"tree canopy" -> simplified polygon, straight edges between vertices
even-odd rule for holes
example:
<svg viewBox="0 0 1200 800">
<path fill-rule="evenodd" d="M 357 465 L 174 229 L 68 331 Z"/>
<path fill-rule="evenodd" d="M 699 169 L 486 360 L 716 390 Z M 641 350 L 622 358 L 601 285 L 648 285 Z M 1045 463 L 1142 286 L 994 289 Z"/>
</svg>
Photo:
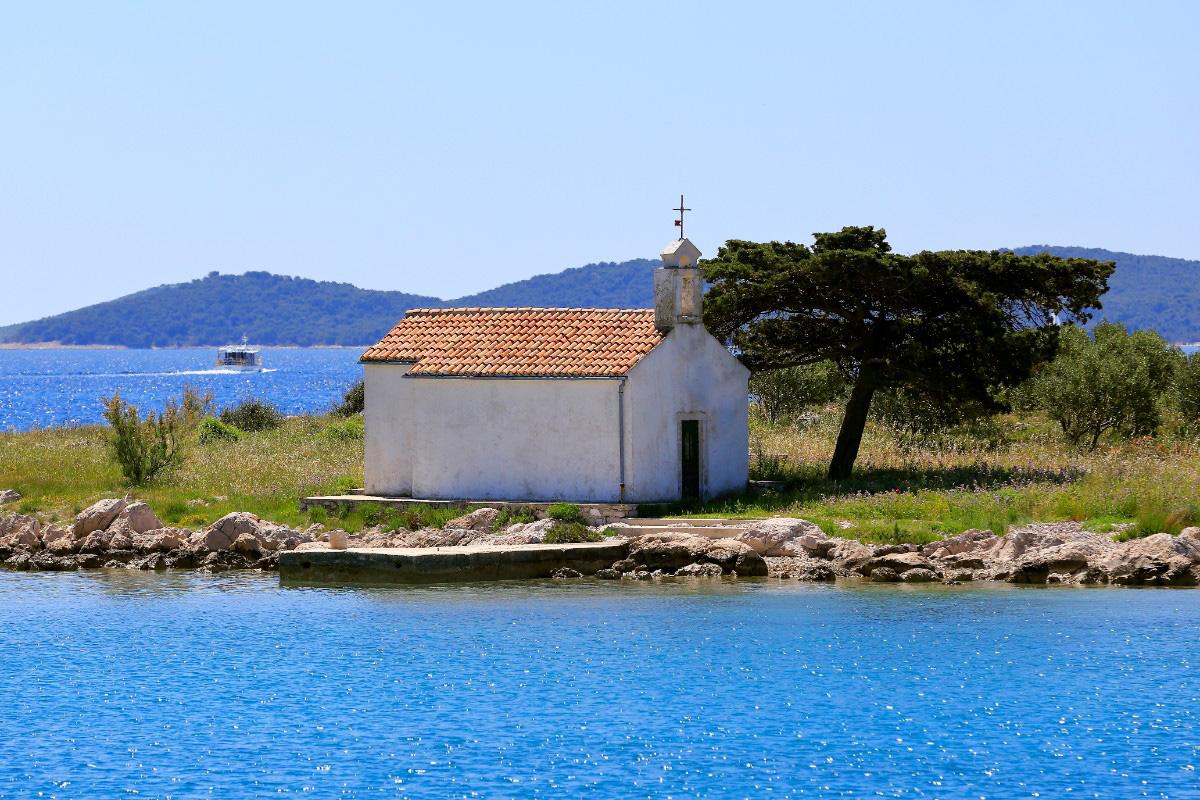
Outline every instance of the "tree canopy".
<svg viewBox="0 0 1200 800">
<path fill-rule="evenodd" d="M 705 320 L 712 333 L 732 344 L 753 371 L 832 360 L 853 384 L 829 473 L 837 481 L 850 476 L 875 391 L 899 387 L 942 403 L 977 403 L 990 410 L 1004 407 L 999 390 L 1026 380 L 1035 365 L 1053 357 L 1059 342 L 1056 323 L 1060 318 L 1086 321 L 1104 292 L 1115 265 L 1090 259 L 1057 257 L 1049 254 L 1020 255 L 1007 251 L 927 251 L 909 255 L 893 254 L 884 230 L 868 226 L 815 234 L 813 247 L 791 242 L 758 243 L 732 239 L 701 265 L 711 286 L 706 299 Z"/>
</svg>

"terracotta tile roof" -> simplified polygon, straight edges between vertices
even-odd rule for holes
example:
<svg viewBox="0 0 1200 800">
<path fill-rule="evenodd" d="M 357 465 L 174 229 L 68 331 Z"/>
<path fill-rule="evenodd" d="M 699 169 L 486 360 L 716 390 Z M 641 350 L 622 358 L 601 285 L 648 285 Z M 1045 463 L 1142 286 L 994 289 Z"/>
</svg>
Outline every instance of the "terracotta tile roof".
<svg viewBox="0 0 1200 800">
<path fill-rule="evenodd" d="M 663 339 L 655 327 L 653 310 L 543 308 L 453 308 L 449 309 L 412 309 L 381 341 L 363 353 L 362 362 L 413 362 L 409 375 L 502 376 L 622 376 Z"/>
</svg>

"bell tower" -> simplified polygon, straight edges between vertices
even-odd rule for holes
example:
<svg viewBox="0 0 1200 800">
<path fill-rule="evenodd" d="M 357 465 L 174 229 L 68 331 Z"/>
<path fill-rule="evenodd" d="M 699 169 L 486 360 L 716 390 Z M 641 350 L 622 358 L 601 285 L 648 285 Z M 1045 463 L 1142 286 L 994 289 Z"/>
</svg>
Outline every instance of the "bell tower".
<svg viewBox="0 0 1200 800">
<path fill-rule="evenodd" d="M 694 244 L 682 236 L 684 208 L 681 195 L 680 218 L 675 224 L 680 228 L 680 237 L 666 246 L 661 253 L 663 265 L 654 272 L 655 325 L 659 331 L 665 333 L 680 324 L 702 324 L 703 279 L 698 263 L 702 254 Z"/>
</svg>

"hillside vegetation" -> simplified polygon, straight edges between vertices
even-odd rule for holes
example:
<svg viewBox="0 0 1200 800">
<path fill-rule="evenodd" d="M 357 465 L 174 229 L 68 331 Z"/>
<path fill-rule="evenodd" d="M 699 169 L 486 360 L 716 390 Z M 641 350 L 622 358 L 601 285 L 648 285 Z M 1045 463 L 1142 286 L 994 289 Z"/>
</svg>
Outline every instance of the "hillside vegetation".
<svg viewBox="0 0 1200 800">
<path fill-rule="evenodd" d="M 347 283 L 322 282 L 261 272 L 232 275 L 214 273 L 191 282 L 157 287 L 52 317 L 0 328 L 0 343 L 57 343 L 69 345 L 108 345 L 132 347 L 163 347 L 226 344 L 247 336 L 252 343 L 267 345 L 367 345 L 379 340 L 411 307 L 490 306 L 649 307 L 652 303 L 652 272 L 657 262 L 641 259 L 620 263 L 598 263 L 509 284 L 478 294 L 453 300 L 389 291 L 364 290 Z"/>
<path fill-rule="evenodd" d="M 252 342 L 269 345 L 366 345 L 378 340 L 409 308 L 424 306 L 532 306 L 645 308 L 652 306 L 652 272 L 659 262 L 648 258 L 617 263 L 604 262 L 537 276 L 464 297 L 447 300 L 398 292 L 365 290 L 346 283 L 322 282 L 261 272 L 232 275 L 213 274 L 187 283 L 161 286 L 52 317 L 0 328 L 0 343 L 47 343 L 157 347 L 225 344 L 246 335 Z M 1017 253 L 1049 252 L 1059 256 L 1115 261 L 1117 268 L 1097 319 L 1119 322 L 1132 329 L 1154 329 L 1172 342 L 1200 342 L 1200 317 L 1189 311 L 1200 302 L 1200 261 L 1137 255 L 1098 249 L 1038 245 L 1015 249 Z"/>
<path fill-rule="evenodd" d="M 1189 343 L 1200 341 L 1200 316 L 1194 312 L 1200 301 L 1200 261 L 1154 256 L 1145 256 L 1094 248 L 1039 245 L 1019 248 L 1013 251 L 1021 255 L 1045 252 L 1068 258 L 1082 258 L 1116 262 L 1117 269 L 1109 281 L 1109 290 L 1102 298 L 1103 309 L 1096 315 L 1096 321 L 1118 322 L 1133 330 L 1155 330 L 1170 342 Z"/>
<path fill-rule="evenodd" d="M 42 343 L 51 342 L 73 345 L 115 345 L 131 347 L 159 347 L 200 345 L 219 345 L 239 340 L 243 334 L 258 345 L 357 345 L 378 340 L 409 308 L 440 303 L 438 299 L 396 292 L 363 290 L 346 283 L 323 282 L 250 271 L 242 275 L 213 274 L 187 283 L 161 286 L 52 317 L 0 329 L 0 342 Z"/>
</svg>

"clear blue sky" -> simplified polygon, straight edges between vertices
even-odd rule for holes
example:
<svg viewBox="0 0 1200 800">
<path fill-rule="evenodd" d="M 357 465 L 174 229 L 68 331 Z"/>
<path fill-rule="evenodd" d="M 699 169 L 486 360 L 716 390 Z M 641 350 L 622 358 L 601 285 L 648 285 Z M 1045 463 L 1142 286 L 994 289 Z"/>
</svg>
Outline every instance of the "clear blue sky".
<svg viewBox="0 0 1200 800">
<path fill-rule="evenodd" d="M 708 255 L 726 238 L 807 240 L 810 233 L 856 223 L 885 226 L 897 250 L 1071 244 L 1200 258 L 1200 101 L 1200 4 L 1156 2 L 654 3 L 328 3 L 6 3 L 0 11 L 0 325 L 50 314 L 161 283 L 253 269 L 450 297 L 587 262 L 653 256 L 673 237 L 671 208 L 683 190 L 692 208 L 688 234 Z"/>
</svg>

